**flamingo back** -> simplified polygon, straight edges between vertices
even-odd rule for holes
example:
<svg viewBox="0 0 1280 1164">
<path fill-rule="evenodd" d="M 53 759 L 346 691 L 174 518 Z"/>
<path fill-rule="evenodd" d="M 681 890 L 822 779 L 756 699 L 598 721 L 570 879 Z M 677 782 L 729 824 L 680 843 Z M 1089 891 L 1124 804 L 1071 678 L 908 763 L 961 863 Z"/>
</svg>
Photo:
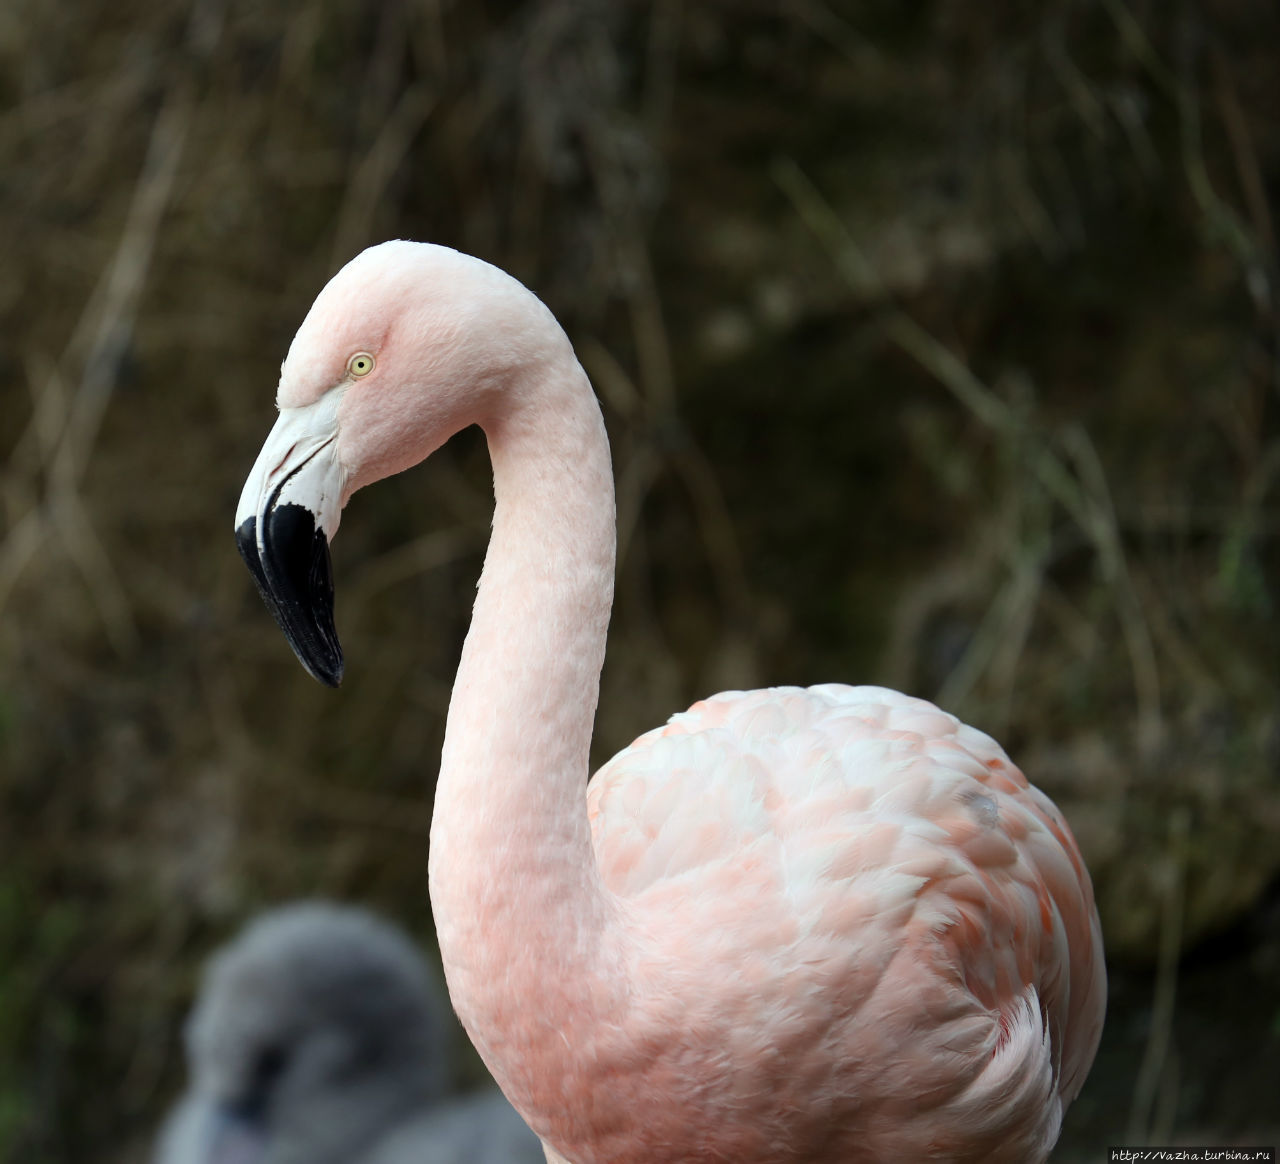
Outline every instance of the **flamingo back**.
<svg viewBox="0 0 1280 1164">
<path fill-rule="evenodd" d="M 1042 1160 L 1055 1139 L 1062 1111 L 1079 1090 L 1097 1048 L 1106 999 L 1101 934 L 1088 875 L 1071 832 L 1052 801 L 1029 783 L 995 741 L 927 702 L 882 688 L 833 685 L 717 694 L 642 736 L 603 766 L 588 786 L 588 808 L 601 876 L 646 939 L 631 972 L 651 984 L 645 1011 L 628 1017 L 637 1077 L 649 1076 L 653 1092 L 686 1095 L 707 1130 L 705 1158 L 888 1160 L 919 1152 L 923 1160 Z M 788 1128 L 797 1151 L 769 1153 L 770 1125 Z M 810 1139 L 794 1138 L 800 1109 L 814 1112 Z M 707 1047 L 719 1047 L 720 1063 L 705 1060 Z"/>
</svg>

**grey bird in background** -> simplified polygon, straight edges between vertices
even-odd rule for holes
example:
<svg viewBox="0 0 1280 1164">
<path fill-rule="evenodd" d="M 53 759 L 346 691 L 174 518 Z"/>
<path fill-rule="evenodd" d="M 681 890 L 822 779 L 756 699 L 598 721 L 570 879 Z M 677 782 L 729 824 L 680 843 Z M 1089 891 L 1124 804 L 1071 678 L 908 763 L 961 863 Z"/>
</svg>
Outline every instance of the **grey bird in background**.
<svg viewBox="0 0 1280 1164">
<path fill-rule="evenodd" d="M 152 1164 L 544 1164 L 540 1142 L 496 1089 L 462 1097 L 448 1096 L 448 1059 L 453 1027 L 443 995 L 413 944 L 393 926 L 360 909 L 315 902 L 285 906 L 262 915 L 210 961 L 186 1032 L 190 1085 L 161 1130 Z"/>
</svg>

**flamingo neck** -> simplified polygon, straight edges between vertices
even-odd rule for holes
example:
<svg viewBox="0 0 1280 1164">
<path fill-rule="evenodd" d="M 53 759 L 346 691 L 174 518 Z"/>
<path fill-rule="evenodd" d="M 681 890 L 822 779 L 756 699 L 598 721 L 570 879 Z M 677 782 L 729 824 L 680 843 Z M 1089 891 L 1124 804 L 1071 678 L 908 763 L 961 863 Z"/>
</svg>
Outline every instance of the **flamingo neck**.
<svg viewBox="0 0 1280 1164">
<path fill-rule="evenodd" d="M 454 1007 L 502 1089 L 532 1121 L 550 1105 L 569 1046 L 582 1046 L 583 1027 L 601 1021 L 611 978 L 596 968 L 607 947 L 615 910 L 595 862 L 585 802 L 589 750 L 612 597 L 615 547 L 613 481 L 607 440 L 596 398 L 567 343 L 524 397 L 512 387 L 509 412 L 485 427 L 494 470 L 496 504 L 492 535 L 450 705 L 431 834 L 430 889 L 442 959 Z"/>
</svg>

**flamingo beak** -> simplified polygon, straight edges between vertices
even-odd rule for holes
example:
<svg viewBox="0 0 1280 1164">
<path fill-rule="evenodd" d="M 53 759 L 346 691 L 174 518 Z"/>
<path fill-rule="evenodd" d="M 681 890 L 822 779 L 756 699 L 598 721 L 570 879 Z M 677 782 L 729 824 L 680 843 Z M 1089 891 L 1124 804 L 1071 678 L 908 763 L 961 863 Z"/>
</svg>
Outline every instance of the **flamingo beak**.
<svg viewBox="0 0 1280 1164">
<path fill-rule="evenodd" d="M 343 675 L 343 658 L 333 619 L 333 582 L 329 546 L 340 520 L 343 480 L 337 452 L 336 392 L 330 392 L 308 407 L 283 409 L 245 483 L 235 518 L 236 542 L 265 602 L 304 667 L 316 680 L 337 688 Z"/>
</svg>

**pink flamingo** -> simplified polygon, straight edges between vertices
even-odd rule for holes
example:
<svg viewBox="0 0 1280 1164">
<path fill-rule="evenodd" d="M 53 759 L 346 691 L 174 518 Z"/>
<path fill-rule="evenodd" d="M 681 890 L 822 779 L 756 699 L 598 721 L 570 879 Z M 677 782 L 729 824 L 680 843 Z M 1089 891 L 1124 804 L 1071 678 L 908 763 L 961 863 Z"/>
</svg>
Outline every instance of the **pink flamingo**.
<svg viewBox="0 0 1280 1164">
<path fill-rule="evenodd" d="M 336 686 L 343 666 L 333 626 L 328 544 L 355 490 L 419 462 L 465 425 L 483 426 L 496 478 L 493 532 L 449 710 L 431 834 L 430 891 L 448 987 L 459 1016 L 501 1088 L 543 1140 L 549 1161 L 593 1164 L 976 1161 L 1022 1164 L 1046 1159 L 1097 1050 L 1106 998 L 1101 935 L 1089 878 L 1066 822 L 992 739 L 924 701 L 879 688 L 832 685 L 719 694 L 676 716 L 608 761 L 583 792 L 613 587 L 615 532 L 610 452 L 597 401 L 565 335 L 543 303 L 501 270 L 443 247 L 397 240 L 364 251 L 328 282 L 300 327 L 281 370 L 278 419 L 246 483 L 236 518 L 239 547 L 300 660 L 319 679 Z"/>
</svg>

